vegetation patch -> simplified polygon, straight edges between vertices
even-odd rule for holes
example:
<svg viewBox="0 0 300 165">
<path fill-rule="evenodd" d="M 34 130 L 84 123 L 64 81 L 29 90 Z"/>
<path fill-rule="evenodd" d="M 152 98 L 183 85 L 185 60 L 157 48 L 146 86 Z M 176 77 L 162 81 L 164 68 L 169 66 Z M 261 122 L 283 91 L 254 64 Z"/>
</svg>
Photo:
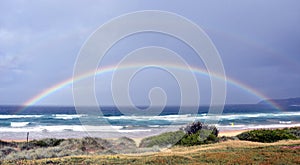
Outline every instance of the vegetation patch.
<svg viewBox="0 0 300 165">
<path fill-rule="evenodd" d="M 29 142 L 29 145 L 37 147 L 52 147 L 57 146 L 63 141 L 65 140 L 63 139 L 47 138 L 48 139 L 38 140 L 34 140 Z"/>
<path fill-rule="evenodd" d="M 296 141 L 291 141 L 272 143 L 257 143 L 242 141 L 229 141 L 215 144 L 203 145 L 204 148 L 209 148 L 211 149 L 201 150 L 199 146 L 193 146 L 189 147 L 177 146 L 169 150 L 164 152 L 142 155 L 122 155 L 88 156 L 70 156 L 61 158 L 57 158 L 33 160 L 6 160 L 1 163 L 6 164 L 45 164 L 62 164 L 66 165 L 81 164 L 130 164 L 134 165 L 147 164 L 154 164 L 152 165 L 161 164 L 300 164 L 300 150 L 296 149 L 282 148 L 285 146 L 300 146 L 300 140 L 294 140 Z M 232 148 L 229 150 L 226 148 Z"/>
<path fill-rule="evenodd" d="M 35 140 L 28 142 L 10 142 L 0 141 L 0 163 L 7 164 L 94 164 L 101 161 L 105 164 L 169 164 L 195 163 L 199 161 L 203 163 L 213 163 L 238 164 L 244 161 L 249 163 L 254 162 L 267 164 L 273 161 L 279 162 L 283 160 L 288 164 L 300 164 L 300 159 L 294 156 L 299 154 L 300 150 L 300 142 L 286 141 L 278 142 L 282 146 L 272 147 L 273 143 L 256 143 L 236 140 L 236 138 L 243 140 L 261 142 L 274 142 L 279 140 L 294 139 L 300 139 L 300 128 L 268 129 L 255 130 L 242 133 L 235 137 L 218 137 L 218 131 L 216 127 L 203 124 L 199 122 L 194 122 L 178 131 L 172 132 L 167 132 L 159 135 L 146 138 L 142 140 L 139 147 L 137 147 L 135 141 L 125 136 L 115 140 L 111 139 L 109 140 L 105 139 L 88 137 L 80 139 L 49 139 Z M 171 152 L 169 152 L 164 156 L 156 152 L 161 151 L 161 147 L 170 147 L 176 143 L 176 147 L 170 148 Z M 150 152 L 157 156 L 134 155 L 128 156 L 118 154 L 136 154 L 145 152 Z M 218 144 L 212 144 L 210 143 L 222 142 Z M 184 154 L 175 154 L 173 153 L 186 153 Z M 260 150 L 260 153 L 255 152 Z M 285 155 L 286 157 L 280 156 Z M 219 159 L 221 157 L 225 158 Z"/>
<path fill-rule="evenodd" d="M 215 143 L 219 141 L 219 140 L 217 136 L 213 134 L 211 130 L 200 130 L 193 134 L 186 134 L 182 139 L 177 142 L 177 145 L 190 146 L 199 145 Z"/>
<path fill-rule="evenodd" d="M 168 146 L 176 144 L 185 134 L 184 131 L 178 130 L 180 131 L 172 132 L 168 132 L 160 134 L 160 135 L 148 137 L 143 139 L 140 144 L 140 147 L 151 147 L 155 146 L 162 147 L 168 147 Z"/>
<path fill-rule="evenodd" d="M 258 142 L 268 143 L 275 142 L 280 140 L 284 140 L 293 139 L 291 140 L 297 139 L 300 137 L 296 135 L 299 133 L 299 128 L 287 128 L 285 129 L 265 129 L 253 130 L 241 133 L 242 134 L 237 135 L 237 137 L 241 140 L 253 141 Z"/>
<path fill-rule="evenodd" d="M 175 132 L 169 132 L 163 133 L 159 135 L 146 138 L 141 141 L 140 147 L 151 147 L 155 146 L 162 147 L 169 147 L 173 145 L 179 145 L 190 146 L 197 145 L 214 143 L 219 141 L 218 137 L 217 137 L 219 132 L 215 126 L 206 125 L 200 122 L 193 122 L 180 130 Z"/>
<path fill-rule="evenodd" d="M 218 134 L 219 132 L 215 126 L 206 125 L 201 123 L 202 122 L 194 122 L 184 128 L 185 134 L 176 144 L 178 145 L 189 146 L 198 145 L 215 143 L 219 141 Z"/>
</svg>

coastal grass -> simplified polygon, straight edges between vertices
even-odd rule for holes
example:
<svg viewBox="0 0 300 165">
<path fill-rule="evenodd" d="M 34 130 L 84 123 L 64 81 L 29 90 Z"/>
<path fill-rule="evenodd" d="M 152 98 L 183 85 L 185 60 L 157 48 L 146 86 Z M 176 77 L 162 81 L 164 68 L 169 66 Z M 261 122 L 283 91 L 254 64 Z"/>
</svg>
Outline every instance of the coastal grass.
<svg viewBox="0 0 300 165">
<path fill-rule="evenodd" d="M 244 141 L 234 140 L 236 141 L 229 141 L 213 144 L 186 147 L 182 146 L 177 146 L 157 153 L 145 154 L 129 154 L 104 155 L 90 156 L 70 156 L 59 158 L 32 160 L 17 160 L 11 161 L 7 160 L 2 163 L 5 164 L 33 164 L 31 165 L 40 164 L 92 164 L 300 164 L 300 140 L 286 140 L 273 143 L 264 143 Z"/>
<path fill-rule="evenodd" d="M 69 156 L 88 155 L 112 155 L 120 153 L 137 153 L 152 152 L 156 152 L 160 151 L 158 147 L 149 148 L 137 147 L 135 141 L 131 139 L 126 137 L 122 137 L 117 139 L 106 139 L 98 138 L 87 137 L 79 139 L 53 139 L 51 138 L 49 139 L 33 140 L 28 143 L 26 142 L 7 142 L 1 141 L 0 150 L 0 160 L 30 160 L 48 158 L 52 158 Z"/>
<path fill-rule="evenodd" d="M 199 164 L 242 164 L 268 164 L 274 161 L 283 164 L 300 164 L 299 154 L 300 156 L 300 127 L 287 128 L 281 129 L 263 129 L 247 131 L 233 137 L 217 137 L 218 131 L 212 127 L 203 126 L 199 127 L 199 123 L 194 123 L 190 125 L 194 133 L 187 133 L 182 130 L 172 132 L 168 132 L 155 136 L 144 138 L 138 147 L 135 141 L 126 137 L 122 137 L 118 139 L 106 139 L 87 137 L 80 139 L 49 139 L 33 140 L 28 143 L 24 142 L 10 142 L 0 141 L 0 163 L 7 164 Z M 198 126 L 195 130 L 193 126 Z"/>
<path fill-rule="evenodd" d="M 156 146 L 161 147 L 167 147 L 175 144 L 182 139 L 185 135 L 185 133 L 183 131 L 179 130 L 180 131 L 170 132 L 162 133 L 162 134 L 155 136 L 148 137 L 143 139 L 142 140 L 139 146 L 142 147 L 152 147 Z"/>
</svg>

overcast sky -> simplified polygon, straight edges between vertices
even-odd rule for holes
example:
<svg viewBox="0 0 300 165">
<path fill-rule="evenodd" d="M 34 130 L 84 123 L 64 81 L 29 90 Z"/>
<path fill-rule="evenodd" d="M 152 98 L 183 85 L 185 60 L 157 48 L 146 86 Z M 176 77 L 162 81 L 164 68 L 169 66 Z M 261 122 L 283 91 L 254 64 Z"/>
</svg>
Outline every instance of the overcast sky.
<svg viewBox="0 0 300 165">
<path fill-rule="evenodd" d="M 159 10 L 172 12 L 183 16 L 194 22 L 204 30 L 214 43 L 222 58 L 226 74 L 230 78 L 238 81 L 271 98 L 284 98 L 300 96 L 300 2 L 296 0 L 255 0 L 193 1 L 189 3 L 181 3 L 184 1 L 150 1 L 146 0 L 126 1 L 122 0 L 116 1 L 112 0 L 102 1 L 76 1 L 72 0 L 58 1 L 54 0 L 42 1 L 19 1 L 1 0 L 0 5 L 0 104 L 22 104 L 39 93 L 54 85 L 72 77 L 74 64 L 80 48 L 88 38 L 99 26 L 115 17 L 127 13 L 142 10 Z M 191 50 L 174 38 L 160 34 L 146 33 L 132 36 L 127 39 L 116 44 L 106 56 L 106 65 L 115 64 L 126 51 L 149 45 L 167 47 L 181 55 L 189 64 L 202 68 L 203 64 L 194 57 Z M 175 80 L 169 75 L 159 70 L 152 69 L 141 73 L 141 77 L 132 82 L 131 91 L 133 101 L 137 104 L 148 104 L 148 91 L 154 86 L 161 86 L 168 95 L 168 104 L 179 104 L 180 94 Z M 228 84 L 226 103 L 257 103 L 260 98 L 232 84 Z M 41 100 L 36 104 L 67 105 L 72 105 L 72 86 L 68 86 L 56 92 Z M 110 89 L 111 74 L 97 76 L 97 95 L 102 105 L 112 104 Z M 201 103 L 206 104 L 210 101 L 209 79 L 197 74 L 201 95 Z"/>
</svg>

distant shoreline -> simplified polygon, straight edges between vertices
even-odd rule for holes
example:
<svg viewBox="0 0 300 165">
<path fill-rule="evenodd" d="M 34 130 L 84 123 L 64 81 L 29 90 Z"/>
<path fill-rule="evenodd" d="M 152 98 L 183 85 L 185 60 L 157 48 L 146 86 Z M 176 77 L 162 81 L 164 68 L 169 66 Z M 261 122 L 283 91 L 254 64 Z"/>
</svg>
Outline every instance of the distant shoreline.
<svg viewBox="0 0 300 165">
<path fill-rule="evenodd" d="M 152 136 L 155 136 L 165 132 L 170 132 L 178 130 L 179 129 L 171 129 L 169 130 L 165 130 L 160 132 L 156 132 L 152 134 L 146 133 L 133 134 L 129 133 L 122 133 L 115 135 L 107 133 L 104 132 L 103 134 L 99 133 L 96 134 L 99 136 L 94 136 L 85 132 L 72 131 L 68 132 L 47 132 L 43 133 L 39 132 L 30 132 L 29 137 L 29 141 L 34 140 L 38 140 L 47 138 L 66 139 L 78 139 L 86 137 L 92 137 L 106 139 L 116 139 L 122 137 L 126 137 L 130 138 L 134 140 L 138 143 L 144 138 Z M 299 127 L 300 123 L 297 123 L 297 125 L 283 125 L 279 127 L 273 126 L 275 127 L 261 127 L 253 128 L 231 129 L 219 129 L 219 137 L 226 136 L 228 137 L 237 135 L 250 130 L 261 129 L 271 129 Z M 10 142 L 14 141 L 15 142 L 22 142 L 26 141 L 26 132 L 12 132 L 14 133 L 8 132 L 2 132 L 2 136 L 6 134 L 6 138 L 0 137 L 0 140 Z"/>
<path fill-rule="evenodd" d="M 237 135 L 247 131 L 254 130 L 256 129 L 241 129 L 239 130 L 220 130 L 219 133 L 219 137 L 225 136 L 229 137 L 233 136 L 237 136 Z M 26 141 L 26 137 L 24 136 L 25 137 L 21 139 L 19 138 L 12 138 L 14 137 L 1 139 L 0 140 L 8 142 L 24 142 Z M 154 135 L 145 136 L 137 137 L 132 137 L 124 136 L 133 139 L 138 145 L 142 139 L 152 136 L 155 136 L 156 134 Z M 88 136 L 84 136 L 80 137 L 71 137 L 61 138 L 64 139 L 79 139 Z M 284 127 L 268 128 L 257 128 L 260 129 L 269 129 L 292 128 L 287 126 L 288 127 Z M 46 137 L 42 138 L 30 138 L 29 141 L 42 139 L 46 138 L 48 137 Z M 110 137 L 105 137 L 102 139 L 116 139 L 120 137 L 115 137 L 108 138 Z M 47 138 L 56 138 L 58 139 L 62 137 L 49 137 Z M 103 137 L 98 137 L 101 138 Z M 93 137 L 92 135 L 91 137 Z M 119 136 L 121 137 L 123 136 Z M 171 133 L 171 130 L 170 131 Z"/>
<path fill-rule="evenodd" d="M 248 131 L 246 130 L 226 130 L 224 131 L 220 131 L 219 133 L 219 137 L 226 136 L 235 136 L 243 132 Z M 151 136 L 146 136 L 144 137 L 130 137 L 130 139 L 132 139 L 135 143 L 137 147 L 140 145 L 141 141 L 145 138 L 149 137 Z M 1 141 L 8 142 L 25 142 L 27 141 L 26 138 L 22 139 L 16 139 L 10 138 L 12 139 L 0 139 Z M 115 140 L 119 138 L 102 138 L 104 139 L 111 140 Z M 43 138 L 39 139 L 29 139 L 29 141 L 38 140 L 45 139 Z M 74 139 L 80 139 L 84 137 L 77 137 L 77 138 L 75 137 Z M 74 138 L 62 138 L 65 139 L 72 139 Z M 60 138 L 55 138 L 58 139 Z M 153 136 L 155 136 L 154 134 Z"/>
<path fill-rule="evenodd" d="M 249 130 L 226 130 L 224 131 L 220 131 L 219 133 L 219 137 L 226 136 L 235 136 L 243 132 L 244 132 Z M 12 142 L 26 142 L 26 138 L 25 135 L 23 139 L 18 138 L 14 138 L 12 137 L 8 139 L 0 139 L 1 141 Z M 128 137 L 132 139 L 138 144 L 142 141 L 141 140 L 147 137 L 148 137 L 150 136 L 146 136 L 142 137 Z M 38 138 L 36 139 L 30 138 L 29 141 L 43 139 L 45 138 Z M 79 139 L 84 137 L 70 137 L 72 138 Z M 102 138 L 105 139 L 118 139 L 114 137 L 112 138 Z M 62 138 L 65 139 L 71 139 L 69 138 Z M 50 138 L 54 138 L 56 137 L 52 137 Z M 153 136 L 155 136 L 154 134 Z"/>
</svg>

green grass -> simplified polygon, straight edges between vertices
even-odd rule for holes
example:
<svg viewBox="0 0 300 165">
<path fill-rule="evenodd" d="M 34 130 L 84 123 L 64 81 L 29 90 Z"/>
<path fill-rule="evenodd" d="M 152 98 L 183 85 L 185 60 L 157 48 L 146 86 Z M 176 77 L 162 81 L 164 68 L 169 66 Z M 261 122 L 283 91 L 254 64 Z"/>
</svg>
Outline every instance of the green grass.
<svg viewBox="0 0 300 165">
<path fill-rule="evenodd" d="M 57 158 L 48 159 L 32 160 L 5 161 L 3 164 L 33 164 L 31 165 L 40 164 L 64 164 L 68 165 L 75 164 L 130 164 L 180 164 L 300 164 L 300 149 L 291 149 L 294 147 L 300 146 L 300 140 L 296 141 L 289 141 L 272 145 L 264 145 L 264 143 L 257 143 L 238 141 L 232 141 L 207 145 L 203 145 L 203 150 L 201 150 L 200 146 L 184 147 L 175 147 L 169 152 L 167 151 L 154 154 L 144 155 L 117 155 L 95 156 L 81 156 Z"/>
<path fill-rule="evenodd" d="M 162 147 L 167 147 L 169 145 L 173 145 L 177 143 L 185 134 L 183 131 L 177 131 L 175 132 L 168 132 L 160 134 L 160 135 L 148 137 L 143 139 L 140 144 L 140 147 L 151 147 L 155 146 Z"/>
</svg>

